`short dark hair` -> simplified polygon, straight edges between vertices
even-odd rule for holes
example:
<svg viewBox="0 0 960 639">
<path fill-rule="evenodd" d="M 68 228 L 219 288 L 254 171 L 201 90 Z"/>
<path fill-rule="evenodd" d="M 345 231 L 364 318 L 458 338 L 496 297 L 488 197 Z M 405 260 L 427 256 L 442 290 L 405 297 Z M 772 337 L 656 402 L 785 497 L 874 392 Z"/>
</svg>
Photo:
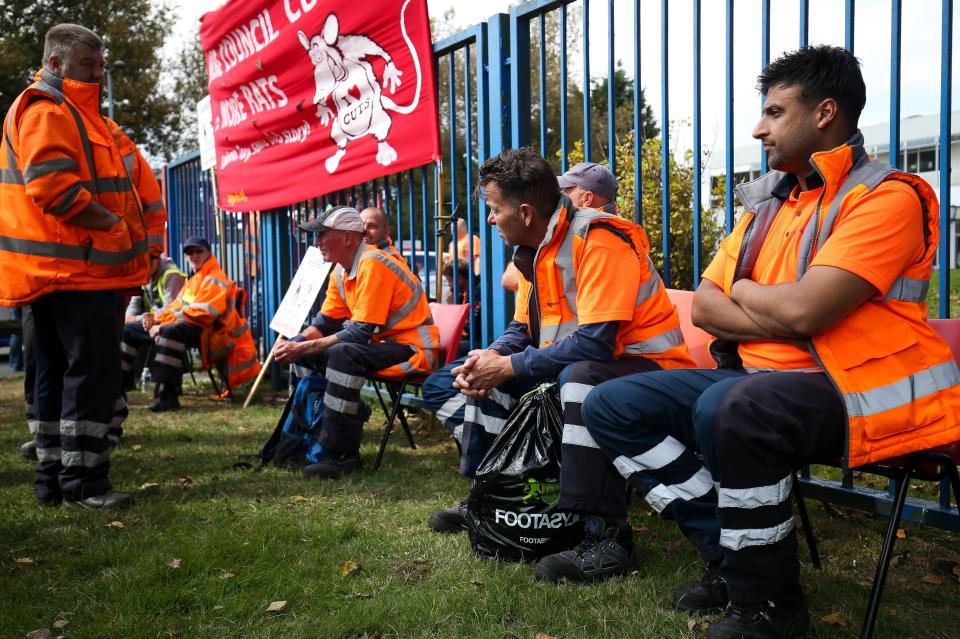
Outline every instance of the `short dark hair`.
<svg viewBox="0 0 960 639">
<path fill-rule="evenodd" d="M 834 98 L 840 106 L 841 113 L 852 126 L 856 126 L 866 100 L 866 91 L 858 59 L 849 51 L 844 48 L 826 45 L 804 47 L 785 54 L 768 65 L 758 77 L 757 88 L 765 97 L 771 87 L 800 87 L 802 101 L 812 106 L 827 98 Z"/>
<path fill-rule="evenodd" d="M 455 265 L 452 259 L 445 260 L 442 269 L 442 275 L 447 278 L 452 278 L 456 273 L 456 276 L 465 278 L 469 277 L 469 265 L 467 260 L 459 256 Z"/>
<path fill-rule="evenodd" d="M 529 203 L 543 216 L 550 217 L 554 212 L 561 196 L 556 176 L 550 166 L 543 157 L 528 147 L 509 149 L 485 161 L 480 168 L 479 189 L 494 181 L 506 198 L 516 204 Z"/>
<path fill-rule="evenodd" d="M 43 62 L 47 65 L 51 56 L 55 55 L 62 59 L 69 58 L 72 54 L 75 43 L 85 44 L 98 51 L 103 49 L 102 39 L 94 32 L 87 28 L 80 25 L 69 23 L 62 23 L 52 27 L 46 32 L 43 56 Z"/>
</svg>

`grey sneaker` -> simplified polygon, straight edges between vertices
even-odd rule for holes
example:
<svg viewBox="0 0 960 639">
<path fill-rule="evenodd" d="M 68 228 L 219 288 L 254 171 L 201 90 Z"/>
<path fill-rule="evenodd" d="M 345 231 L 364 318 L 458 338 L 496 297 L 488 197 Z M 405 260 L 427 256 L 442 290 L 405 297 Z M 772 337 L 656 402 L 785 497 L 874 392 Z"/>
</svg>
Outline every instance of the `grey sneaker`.
<svg viewBox="0 0 960 639">
<path fill-rule="evenodd" d="M 618 539 L 619 529 L 615 527 L 607 528 L 602 519 L 588 518 L 585 523 L 586 537 L 578 546 L 571 550 L 564 551 L 543 557 L 538 563 L 534 573 L 534 579 L 557 583 L 563 580 L 587 583 L 602 581 L 615 576 L 630 574 L 634 565 L 632 548 L 625 547 Z"/>
</svg>

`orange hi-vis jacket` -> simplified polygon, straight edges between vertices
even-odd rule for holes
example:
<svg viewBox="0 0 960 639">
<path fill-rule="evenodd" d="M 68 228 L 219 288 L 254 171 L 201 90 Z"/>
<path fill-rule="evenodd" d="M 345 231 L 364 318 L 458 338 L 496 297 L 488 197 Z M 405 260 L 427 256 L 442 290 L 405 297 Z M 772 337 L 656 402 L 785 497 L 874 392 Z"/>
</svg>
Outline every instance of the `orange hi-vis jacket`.
<svg viewBox="0 0 960 639">
<path fill-rule="evenodd" d="M 377 372 L 378 376 L 401 379 L 411 373 L 429 373 L 436 368 L 439 357 L 439 332 L 433 321 L 426 296 L 420 283 L 403 261 L 393 258 L 373 245 L 361 244 L 356 253 L 349 273 L 339 264 L 333 272 L 321 313 L 333 319 L 343 319 L 380 326 L 370 343 L 389 341 L 413 347 L 414 351 L 409 360 Z"/>
<path fill-rule="evenodd" d="M 866 302 L 826 332 L 810 337 L 807 348 L 834 384 L 843 399 L 847 416 L 847 449 L 843 462 L 848 468 L 960 440 L 960 372 L 949 347 L 927 322 L 926 294 L 939 237 L 938 202 L 927 182 L 867 157 L 859 131 L 847 143 L 828 152 L 815 153 L 810 160 L 825 182 L 821 199 L 801 238 L 796 280 L 800 279 L 829 237 L 836 222 L 857 205 L 858 201 L 885 180 L 900 180 L 911 185 L 919 197 L 923 216 L 925 245 L 917 251 L 921 257 L 904 270 L 890 288 Z M 739 185 L 736 191 L 747 212 L 722 245 L 729 255 L 739 256 L 726 261 L 723 287 L 728 296 L 734 281 L 750 275 L 771 224 L 783 202 L 771 194 L 785 173 L 773 171 L 752 182 Z"/>
<path fill-rule="evenodd" d="M 197 272 L 187 280 L 176 299 L 156 316 L 157 323 L 164 324 L 186 322 L 202 327 L 200 350 L 204 367 L 209 368 L 226 357 L 228 383 L 232 388 L 256 376 L 261 369 L 252 335 L 246 320 L 236 309 L 237 285 L 227 277 L 214 256 L 210 256 Z"/>
<path fill-rule="evenodd" d="M 148 279 L 148 231 L 161 235 L 166 216 L 161 206 L 153 211 L 149 230 L 138 187 L 145 190 L 153 203 L 159 198 L 159 187 L 142 158 L 132 157 L 137 180 L 132 182 L 123 157 L 136 149 L 116 125 L 100 115 L 100 85 L 69 80 L 42 69 L 35 77 L 35 82 L 15 99 L 4 121 L 0 153 L 0 271 L 0 305 L 22 306 L 45 294 L 65 290 L 104 290 L 140 287 Z M 119 216 L 121 220 L 108 230 L 92 230 L 71 223 L 71 219 L 85 209 L 92 200 Z"/>
<path fill-rule="evenodd" d="M 663 282 L 648 255 L 649 242 L 641 226 L 605 212 L 593 209 L 577 209 L 567 196 L 562 196 L 534 259 L 534 283 L 530 282 L 520 273 L 515 320 L 530 325 L 529 313 L 531 296 L 536 296 L 540 328 L 539 347 L 544 347 L 570 336 L 580 325 L 605 321 L 620 321 L 613 357 L 642 356 L 655 361 L 663 369 L 693 367 L 694 363 L 684 342 L 676 309 L 667 296 Z M 602 242 L 616 250 L 616 261 L 608 258 L 609 253 L 589 250 Z"/>
<path fill-rule="evenodd" d="M 133 184 L 142 206 L 148 234 L 148 244 L 151 253 L 158 255 L 163 252 L 167 218 L 167 214 L 163 200 L 161 188 L 149 164 L 129 137 L 125 135 L 118 125 L 108 118 L 104 118 L 110 129 L 121 155 L 125 169 Z"/>
</svg>

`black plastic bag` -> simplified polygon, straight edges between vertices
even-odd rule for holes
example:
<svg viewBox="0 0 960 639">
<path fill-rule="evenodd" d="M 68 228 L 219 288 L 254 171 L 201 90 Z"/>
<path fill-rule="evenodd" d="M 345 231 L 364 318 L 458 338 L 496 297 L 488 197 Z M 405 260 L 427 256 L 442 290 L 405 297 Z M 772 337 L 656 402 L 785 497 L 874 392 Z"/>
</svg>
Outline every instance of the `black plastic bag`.
<svg viewBox="0 0 960 639">
<path fill-rule="evenodd" d="M 583 526 L 578 514 L 558 510 L 560 459 L 563 418 L 556 385 L 545 384 L 525 395 L 511 413 L 502 431 L 494 441 L 478 467 L 467 503 L 466 518 L 470 541 L 475 551 L 482 556 L 504 560 L 529 561 L 573 547 L 583 538 Z"/>
</svg>

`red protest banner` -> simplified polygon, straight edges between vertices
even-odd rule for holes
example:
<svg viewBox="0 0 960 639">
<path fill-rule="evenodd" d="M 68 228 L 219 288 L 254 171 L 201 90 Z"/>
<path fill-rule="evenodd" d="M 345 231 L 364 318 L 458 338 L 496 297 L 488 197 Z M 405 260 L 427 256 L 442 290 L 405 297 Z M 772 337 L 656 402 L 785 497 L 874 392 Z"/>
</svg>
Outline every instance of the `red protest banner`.
<svg viewBox="0 0 960 639">
<path fill-rule="evenodd" d="M 280 207 L 439 159 L 439 134 L 432 54 L 426 0 L 276 0 L 231 0 L 222 8 L 202 16 L 200 34 L 205 53 L 217 159 L 220 207 L 227 210 L 242 211 Z"/>
</svg>

